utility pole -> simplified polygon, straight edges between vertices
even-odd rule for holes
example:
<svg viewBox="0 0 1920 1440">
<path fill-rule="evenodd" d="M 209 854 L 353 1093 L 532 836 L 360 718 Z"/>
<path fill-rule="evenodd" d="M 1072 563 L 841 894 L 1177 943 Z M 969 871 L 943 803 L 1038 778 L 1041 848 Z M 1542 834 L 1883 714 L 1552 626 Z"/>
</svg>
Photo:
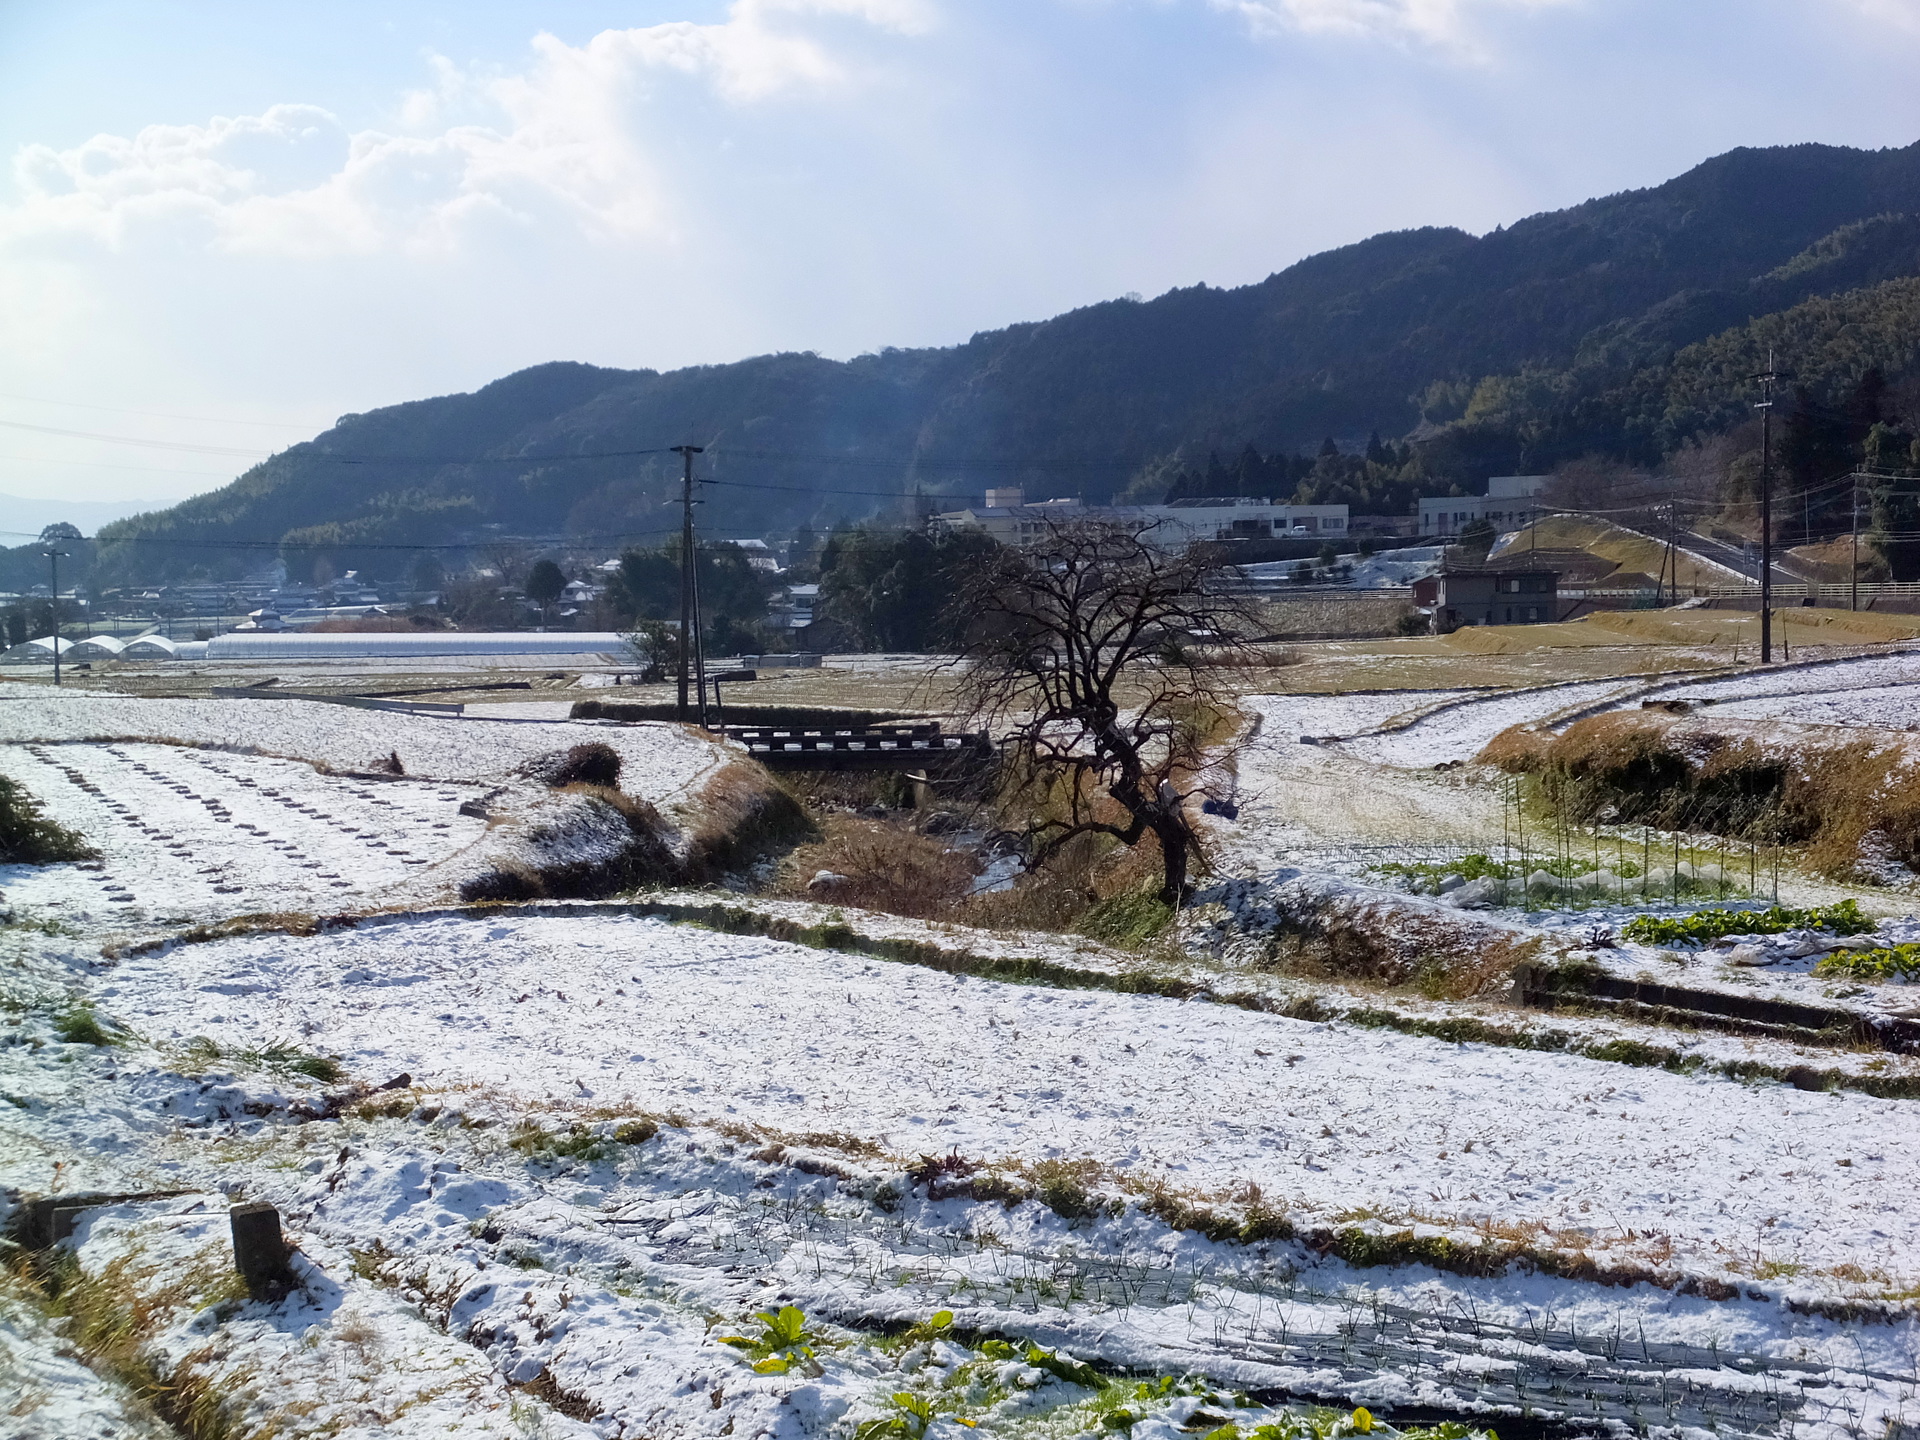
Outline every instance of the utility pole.
<svg viewBox="0 0 1920 1440">
<path fill-rule="evenodd" d="M 1767 371 L 1747 377 L 1763 384 L 1763 400 L 1754 406 L 1763 413 L 1763 432 L 1761 487 L 1761 664 L 1771 664 L 1772 639 L 1771 628 L 1772 551 L 1770 426 L 1774 383 L 1783 376 L 1776 370 L 1773 351 L 1770 347 Z"/>
<path fill-rule="evenodd" d="M 670 448 L 683 457 L 683 513 L 681 579 L 681 608 L 678 663 L 677 718 L 683 722 L 689 718 L 689 696 L 690 664 L 695 666 L 694 679 L 698 686 L 698 709 L 703 728 L 706 720 L 706 703 L 704 666 L 696 661 L 700 620 L 697 577 L 697 554 L 693 516 L 693 457 L 703 452 L 704 446 L 681 445 Z"/>
<path fill-rule="evenodd" d="M 57 559 L 69 553 L 60 551 L 51 544 L 41 552 L 50 561 L 51 589 L 51 610 L 53 627 L 52 646 L 54 653 L 54 682 L 57 688 L 62 684 L 60 643 L 61 631 L 57 569 Z"/>
<path fill-rule="evenodd" d="M 1677 502 L 1670 500 L 1668 504 L 1669 537 L 1662 575 L 1670 575 L 1670 593 L 1674 602 L 1678 603 L 1677 540 Z"/>
<path fill-rule="evenodd" d="M 1858 611 L 1858 562 L 1860 477 L 1857 473 L 1852 478 L 1850 594 L 1850 610 Z"/>
</svg>

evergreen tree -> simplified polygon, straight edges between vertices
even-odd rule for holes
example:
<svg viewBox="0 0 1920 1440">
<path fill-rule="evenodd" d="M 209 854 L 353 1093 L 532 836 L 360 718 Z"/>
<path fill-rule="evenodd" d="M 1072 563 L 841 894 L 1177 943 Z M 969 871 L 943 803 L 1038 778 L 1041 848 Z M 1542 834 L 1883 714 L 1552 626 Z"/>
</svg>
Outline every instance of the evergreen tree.
<svg viewBox="0 0 1920 1440">
<path fill-rule="evenodd" d="M 1884 559 L 1893 580 L 1907 581 L 1920 577 L 1920 441 L 1883 421 L 1872 426 L 1863 448 L 1866 467 L 1878 477 L 1871 490 L 1871 529 L 1868 541 Z"/>
<path fill-rule="evenodd" d="M 1837 524 L 1845 528 L 1847 493 L 1843 487 L 1836 490 L 1829 482 L 1853 469 L 1854 457 L 1845 415 L 1819 402 L 1805 385 L 1796 385 L 1789 399 L 1779 441 L 1779 460 L 1786 484 L 1776 495 L 1774 510 L 1789 544 L 1805 544 L 1833 525 L 1836 494 L 1839 500 Z"/>
</svg>

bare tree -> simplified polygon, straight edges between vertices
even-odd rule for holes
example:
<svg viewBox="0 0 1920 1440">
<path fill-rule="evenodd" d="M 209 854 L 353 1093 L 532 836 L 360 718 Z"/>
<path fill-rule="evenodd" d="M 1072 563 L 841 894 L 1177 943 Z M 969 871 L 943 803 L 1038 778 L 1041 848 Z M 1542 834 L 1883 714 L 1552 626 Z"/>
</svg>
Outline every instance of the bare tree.
<svg viewBox="0 0 1920 1440">
<path fill-rule="evenodd" d="M 1227 698 L 1223 662 L 1247 663 L 1252 622 L 1244 602 L 1221 589 L 1222 567 L 1195 548 L 1171 554 L 1153 544 L 1152 525 L 1062 523 L 1030 546 L 1002 549 L 985 561 L 956 599 L 952 621 L 960 642 L 958 697 L 973 723 L 1002 736 L 1013 779 L 1047 802 L 1028 826 L 1032 865 L 1043 864 L 1078 835 L 1106 835 L 1130 847 L 1154 835 L 1163 859 L 1162 902 L 1177 906 L 1185 892 L 1190 862 L 1204 858 L 1189 802 L 1211 794 L 1202 777 L 1212 755 L 1208 740 Z"/>
</svg>

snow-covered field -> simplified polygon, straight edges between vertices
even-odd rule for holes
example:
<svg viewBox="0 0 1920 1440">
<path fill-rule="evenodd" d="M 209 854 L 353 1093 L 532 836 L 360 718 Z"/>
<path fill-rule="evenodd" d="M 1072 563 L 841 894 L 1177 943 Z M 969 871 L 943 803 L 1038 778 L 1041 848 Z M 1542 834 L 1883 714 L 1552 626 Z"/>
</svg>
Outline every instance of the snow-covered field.
<svg viewBox="0 0 1920 1440">
<path fill-rule="evenodd" d="M 99 1001 L 151 1039 L 179 1044 L 204 1034 L 225 1049 L 247 1049 L 290 1034 L 343 1057 L 354 1074 L 405 1073 L 434 1088 L 487 1087 L 533 1102 L 581 1096 L 623 1110 L 678 1111 L 788 1130 L 851 1132 L 901 1156 L 952 1151 L 984 1160 L 1093 1159 L 1126 1175 L 1173 1178 L 1221 1196 L 1253 1182 L 1295 1214 L 1322 1222 L 1362 1202 L 1388 1221 L 1582 1230 L 1597 1253 L 1670 1246 L 1676 1265 L 1715 1272 L 1762 1231 L 1767 1253 L 1818 1275 L 1850 1260 L 1920 1277 L 1920 1209 L 1899 1203 L 1888 1185 L 1920 1168 L 1920 1135 L 1902 1134 L 1906 1105 L 1862 1096 L 1748 1088 L 1520 1052 L 1486 1052 L 1469 1064 L 1422 1038 L 1324 1027 L 1162 999 L 999 985 L 645 920 L 470 918 L 369 925 L 335 937 L 250 937 L 126 960 L 98 988 Z"/>
<path fill-rule="evenodd" d="M 525 851 L 529 834 L 558 825 L 566 803 L 520 773 L 529 761 L 586 741 L 605 741 L 622 755 L 621 787 L 653 804 L 681 831 L 698 818 L 694 803 L 701 784 L 727 762 L 729 752 L 681 727 L 432 717 L 296 701 L 140 700 L 17 688 L 0 700 L 0 773 L 24 785 L 52 819 L 82 833 L 102 854 L 91 867 L 0 867 L 0 891 L 8 903 L 71 923 L 118 928 L 199 921 L 252 912 L 298 910 L 320 913 L 443 899 L 503 857 Z M 397 756 L 403 776 L 378 773 Z"/>
<path fill-rule="evenodd" d="M 67 921 L 130 924 L 270 910 L 336 911 L 358 903 L 429 892 L 426 873 L 476 843 L 489 829 L 486 819 L 462 814 L 460 806 L 488 793 L 477 785 L 397 780 L 382 782 L 324 774 L 305 762 L 163 744 L 10 745 L 0 749 L 0 770 L 41 800 L 48 817 L 85 835 L 102 855 L 89 869 L 0 867 L 0 884 L 10 902 Z"/>
<path fill-rule="evenodd" d="M 1794 1042 L 1394 995 L 1424 1023 L 1470 1013 L 1509 1032 L 1502 1043 L 1460 1043 L 1359 1016 L 1370 996 L 1321 981 L 1325 1020 L 1123 990 L 1132 969 L 1288 1000 L 1294 983 L 1230 952 L 1149 957 L 1063 936 L 966 934 L 921 922 L 853 916 L 864 932 L 1088 969 L 1109 989 L 1004 982 L 638 916 L 615 908 L 389 915 L 305 936 L 273 933 L 101 953 L 101 941 L 256 911 L 358 912 L 437 905 L 499 835 L 528 760 L 592 738 L 620 750 L 624 785 L 679 822 L 729 752 L 676 727 L 587 725 L 501 707 L 459 721 L 288 701 L 130 700 L 9 688 L 0 702 L 0 768 L 103 851 L 100 866 L 0 870 L 14 923 L 0 926 L 0 1178 L 15 1189 L 185 1192 L 89 1213 L 69 1244 L 90 1284 L 131 1286 L 152 1313 L 148 1357 L 224 1394 L 242 1425 L 290 1434 L 833 1437 L 894 1415 L 902 1392 L 1003 1435 L 1059 1440 L 1120 1430 L 1152 1440 L 1282 1419 L 1210 1392 L 1217 1385 L 1461 1416 L 1491 1405 L 1756 1434 L 1883 1440 L 1887 1419 L 1920 1420 L 1920 1215 L 1914 1101 L 1865 1093 L 1913 1065 Z M 1321 886 L 1455 921 L 1480 919 L 1384 889 L 1367 869 L 1383 857 L 1488 845 L 1502 831 L 1502 798 L 1468 762 L 1501 729 L 1639 701 L 1653 681 L 1611 680 L 1525 690 L 1251 697 L 1261 723 L 1234 776 L 1238 819 L 1209 818 L 1221 881 L 1250 915 L 1282 887 Z M 33 1434 L 142 1433 L 112 1383 L 86 1383 L 23 1294 L 0 1293 L 0 1374 L 33 1391 Z M 1895 703 L 1918 655 L 1660 688 L 1716 705 Z M 231 1196 L 271 1199 L 300 1247 L 301 1289 L 277 1306 L 235 1296 L 221 1210 Z M 1754 992 L 1818 995 L 1805 963 L 1759 973 L 1625 946 L 1604 965 Z M 981 1336 L 1020 1337 L 1149 1375 L 1203 1374 L 1105 1420 L 1125 1396 L 1064 1363 L 979 1348 Z M 765 1371 L 720 1340 L 787 1302 L 806 1310 L 815 1359 Z M 1598 917 L 1499 913 L 1485 926 L 1564 955 Z M 1845 1077 L 1832 1092 L 1727 1075 L 1812 1064 Z M 1195 1209 L 1264 1227 L 1247 1243 L 1204 1239 Z M 879 1335 L 949 1308 L 965 1338 Z M 886 1440 L 959 1440 L 958 1419 L 934 1418 Z M 793 902 L 761 908 L 820 925 L 841 914 Z M 1549 1022 L 1588 1039 L 1531 1048 Z M 1495 1249 L 1536 1260 L 1446 1261 Z M 1640 1059 L 1666 1045 L 1695 1068 Z M 366 775 L 392 753 L 404 777 Z"/>
<path fill-rule="evenodd" d="M 354 771 L 374 770 L 396 753 L 409 777 L 501 783 L 514 779 L 518 767 L 534 757 L 589 740 L 607 742 L 622 754 L 622 787 L 665 808 L 722 763 L 722 752 L 684 728 L 668 725 L 608 726 L 557 722 L 524 724 L 495 719 L 445 718 L 295 700 L 208 700 L 140 699 L 101 693 L 0 686 L 0 743 L 149 739 L 256 754 L 282 755 Z"/>
<path fill-rule="evenodd" d="M 827 1321 L 922 1320 L 944 1307 L 966 1325 L 1141 1369 L 1456 1414 L 1482 1402 L 1584 1407 L 1625 1384 L 1643 1415 L 1759 1434 L 1782 1405 L 1804 1435 L 1868 1434 L 1911 1401 L 1914 1325 L 1850 1326 L 1793 1306 L 1909 1285 L 1915 1232 L 1899 1179 L 1913 1164 L 1900 1105 L 1276 1019 L 1202 1004 L 998 984 L 624 917 L 474 917 L 381 922 L 336 936 L 219 941 L 122 962 L 100 978 L 99 1012 L 146 1037 L 121 1053 L 46 1043 L 45 1020 L 29 1012 L 0 1059 L 14 1114 L 0 1131 L 7 1171 L 37 1188 L 54 1156 L 83 1156 L 69 1186 L 200 1188 L 200 1195 L 94 1213 L 75 1242 L 90 1274 L 127 1255 L 170 1276 L 220 1259 L 220 1185 L 276 1202 L 301 1247 L 306 1287 L 283 1306 L 239 1310 L 219 1364 L 231 1390 L 265 1408 L 262 1362 L 282 1388 L 387 1434 L 532 1416 L 551 1434 L 842 1434 L 900 1389 L 952 1396 L 981 1355 L 966 1346 L 891 1353 Z M 1156 1185 L 1226 1209 L 1258 1202 L 1294 1223 L 1535 1241 L 1596 1261 L 1735 1281 L 1718 1299 L 1650 1283 L 1609 1289 L 1519 1272 L 1477 1278 L 1417 1267 L 1358 1270 L 1292 1241 L 1241 1248 L 1169 1230 L 1141 1209 Z M 1084 1388 L 1000 1372 L 961 1412 L 1015 1435 L 1097 1430 Z M 798 1303 L 820 1331 L 821 1375 L 759 1376 L 714 1337 L 753 1329 L 749 1311 Z M 406 1071 L 404 1087 L 331 1121 L 297 1074 L 219 1060 L 291 1040 L 373 1083 Z M 1042 1185 L 1054 1173 L 1090 1187 L 1096 1202 L 939 1199 L 902 1171 L 918 1155 Z M 164 1342 L 176 1356 L 205 1345 L 189 1303 Z M 1139 1432 L 1171 1440 L 1196 1409 L 1190 1402 Z"/>
</svg>

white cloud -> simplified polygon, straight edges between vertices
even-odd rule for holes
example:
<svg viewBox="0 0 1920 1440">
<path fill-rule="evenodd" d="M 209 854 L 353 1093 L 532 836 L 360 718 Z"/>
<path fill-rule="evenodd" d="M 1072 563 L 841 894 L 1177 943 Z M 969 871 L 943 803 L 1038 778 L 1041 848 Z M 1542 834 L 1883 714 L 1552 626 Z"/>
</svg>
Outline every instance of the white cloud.
<svg viewBox="0 0 1920 1440">
<path fill-rule="evenodd" d="M 1478 54 L 1477 19 L 1486 12 L 1539 10 L 1578 2 L 1574 0 L 1209 0 L 1214 8 L 1243 16 L 1257 35 L 1294 32 L 1344 34 L 1417 42 L 1464 54 Z M 1870 3 L 1900 4 L 1903 0 L 1866 0 Z"/>
<path fill-rule="evenodd" d="M 1891 25 L 1911 33 L 1920 33 L 1920 0 L 1841 0 L 1842 4 L 1855 10 L 1870 21 Z"/>
<path fill-rule="evenodd" d="M 433 86 L 404 96 L 399 115 L 412 134 L 348 133 L 328 111 L 305 105 L 276 105 L 260 115 L 143 129 L 132 137 L 102 135 L 67 150 L 32 144 L 17 152 L 13 166 L 21 203 L 0 211 L 0 240 L 88 239 L 118 249 L 138 227 L 183 226 L 221 251 L 306 257 L 383 252 L 443 253 L 477 220 L 524 224 L 558 213 L 591 237 L 669 237 L 667 194 L 633 117 L 655 83 L 682 79 L 704 86 L 729 106 L 750 106 L 790 92 L 827 92 L 854 83 L 859 76 L 822 34 L 847 24 L 888 35 L 920 35 L 935 22 L 930 0 L 736 0 L 719 23 L 676 22 L 601 33 L 579 47 L 542 33 L 533 40 L 534 62 L 521 74 L 474 74 L 435 56 Z"/>
</svg>

